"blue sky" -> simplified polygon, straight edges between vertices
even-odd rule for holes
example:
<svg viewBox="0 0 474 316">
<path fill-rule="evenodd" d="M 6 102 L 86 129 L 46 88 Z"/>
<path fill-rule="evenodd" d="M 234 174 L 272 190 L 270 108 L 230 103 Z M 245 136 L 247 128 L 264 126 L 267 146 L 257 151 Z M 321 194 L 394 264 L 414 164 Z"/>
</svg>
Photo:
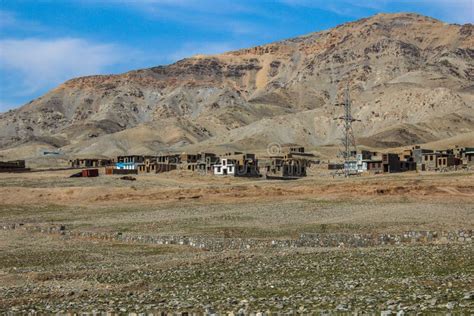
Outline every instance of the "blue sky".
<svg viewBox="0 0 474 316">
<path fill-rule="evenodd" d="M 94 74 L 119 73 L 134 69 L 171 63 L 182 58 L 196 54 L 213 54 L 235 49 L 248 47 L 330 28 L 339 24 L 382 12 L 414 12 L 431 16 L 450 23 L 474 23 L 473 0 L 369 0 L 361 1 L 339 0 L 240 0 L 46 0 L 0 0 L 0 112 L 20 106 L 41 95 L 68 79 L 79 76 Z"/>
</svg>

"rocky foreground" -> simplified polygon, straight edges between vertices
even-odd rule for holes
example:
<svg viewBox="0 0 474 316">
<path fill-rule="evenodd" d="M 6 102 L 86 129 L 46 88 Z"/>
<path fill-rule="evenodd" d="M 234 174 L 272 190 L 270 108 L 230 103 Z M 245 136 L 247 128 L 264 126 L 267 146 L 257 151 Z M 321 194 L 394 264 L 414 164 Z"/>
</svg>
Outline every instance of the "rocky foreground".
<svg viewBox="0 0 474 316">
<path fill-rule="evenodd" d="M 0 255 L 2 270 L 13 278 L 27 278 L 16 286 L 1 285 L 0 311 L 5 312 L 39 313 L 92 312 L 141 313 L 149 312 L 232 313 L 236 314 L 267 313 L 299 313 L 318 311 L 382 312 L 387 315 L 411 312 L 474 312 L 474 248 L 472 244 L 396 246 L 350 249 L 296 249 L 214 253 L 196 252 L 183 256 L 178 246 L 134 246 L 116 243 L 105 245 L 90 243 L 86 248 L 82 241 L 80 245 L 70 244 L 65 248 L 42 253 L 16 251 L 16 256 L 9 256 L 6 252 Z"/>
</svg>

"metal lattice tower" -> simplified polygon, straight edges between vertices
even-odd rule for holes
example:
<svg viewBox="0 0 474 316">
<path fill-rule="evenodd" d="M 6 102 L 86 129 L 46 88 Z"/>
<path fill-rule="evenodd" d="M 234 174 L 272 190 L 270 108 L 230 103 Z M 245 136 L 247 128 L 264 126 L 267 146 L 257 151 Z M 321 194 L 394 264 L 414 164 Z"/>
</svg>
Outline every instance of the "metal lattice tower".
<svg viewBox="0 0 474 316">
<path fill-rule="evenodd" d="M 353 118 L 351 111 L 352 104 L 350 99 L 349 86 L 347 85 L 344 95 L 344 103 L 336 103 L 336 106 L 340 105 L 344 105 L 344 115 L 339 117 L 334 118 L 334 120 L 342 120 L 344 133 L 343 137 L 341 140 L 343 146 L 342 155 L 345 161 L 347 161 L 354 157 L 353 153 L 356 153 L 357 148 L 356 147 L 355 139 L 352 128 L 352 122 L 356 121 L 360 121 L 360 120 Z"/>
</svg>

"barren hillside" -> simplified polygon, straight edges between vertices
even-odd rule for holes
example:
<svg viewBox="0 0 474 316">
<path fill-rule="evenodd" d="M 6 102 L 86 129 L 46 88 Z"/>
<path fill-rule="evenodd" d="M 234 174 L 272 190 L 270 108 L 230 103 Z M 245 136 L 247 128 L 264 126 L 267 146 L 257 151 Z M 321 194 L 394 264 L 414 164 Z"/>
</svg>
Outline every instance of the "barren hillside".
<svg viewBox="0 0 474 316">
<path fill-rule="evenodd" d="M 194 56 L 170 65 L 132 71 L 125 74 L 83 77 L 70 80 L 39 98 L 17 109 L 0 115 L 0 149 L 11 154 L 17 150 L 24 155 L 32 147 L 30 155 L 35 155 L 38 148 L 61 148 L 64 152 L 75 155 L 113 155 L 129 152 L 156 152 L 183 148 L 204 149 L 226 146 L 243 149 L 261 148 L 272 142 L 299 142 L 309 147 L 337 142 L 339 135 L 338 122 L 332 119 L 343 111 L 334 105 L 348 83 L 354 104 L 353 115 L 362 120 L 354 126 L 358 142 L 375 147 L 390 147 L 460 138 L 474 131 L 474 25 L 452 25 L 427 17 L 414 14 L 380 14 L 375 16 L 339 26 L 332 29 L 262 46 L 211 56 Z"/>
</svg>

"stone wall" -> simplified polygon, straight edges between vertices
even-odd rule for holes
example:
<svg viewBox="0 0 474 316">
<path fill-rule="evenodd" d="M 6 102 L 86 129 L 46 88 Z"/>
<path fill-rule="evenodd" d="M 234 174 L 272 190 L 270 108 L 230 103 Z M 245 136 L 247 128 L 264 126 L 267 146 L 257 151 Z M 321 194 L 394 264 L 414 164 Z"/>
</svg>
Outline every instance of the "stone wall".
<svg viewBox="0 0 474 316">
<path fill-rule="evenodd" d="M 61 235 L 65 238 L 79 238 L 104 240 L 143 244 L 169 244 L 184 245 L 212 251 L 222 251 L 228 249 L 236 249 L 241 250 L 259 248 L 332 247 L 364 247 L 421 243 L 473 242 L 473 230 L 463 230 L 443 232 L 429 231 L 412 231 L 396 234 L 360 234 L 338 233 L 304 233 L 297 239 L 273 239 L 227 238 L 196 236 L 166 236 L 117 233 L 68 230 L 65 225 L 36 226 L 20 224 L 5 224 L 1 226 L 4 230 L 19 229 L 35 232 Z"/>
</svg>

